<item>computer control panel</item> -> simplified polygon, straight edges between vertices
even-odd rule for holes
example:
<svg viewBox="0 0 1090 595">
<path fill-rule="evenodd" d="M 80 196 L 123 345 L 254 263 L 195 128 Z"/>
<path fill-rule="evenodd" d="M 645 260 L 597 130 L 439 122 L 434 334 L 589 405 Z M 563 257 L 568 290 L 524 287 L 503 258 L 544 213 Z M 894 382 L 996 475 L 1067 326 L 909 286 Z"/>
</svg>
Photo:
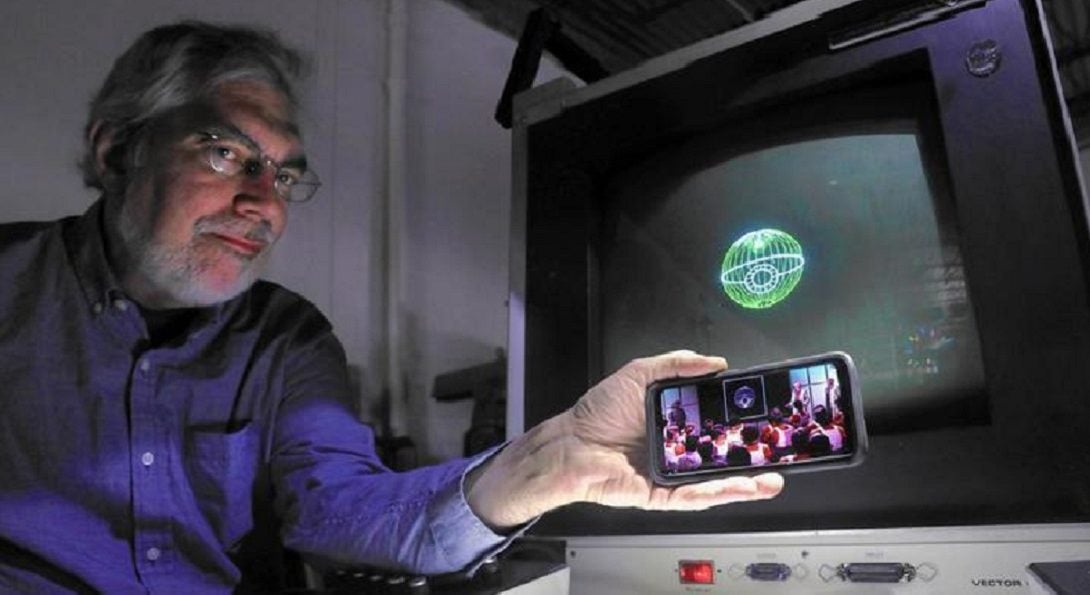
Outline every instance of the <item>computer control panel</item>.
<svg viewBox="0 0 1090 595">
<path fill-rule="evenodd" d="M 1090 563 L 1090 524 L 1066 524 L 859 530 L 721 535 L 683 535 L 569 538 L 568 555 L 572 593 L 928 593 L 1063 593 L 1041 569 L 1057 563 Z"/>
</svg>

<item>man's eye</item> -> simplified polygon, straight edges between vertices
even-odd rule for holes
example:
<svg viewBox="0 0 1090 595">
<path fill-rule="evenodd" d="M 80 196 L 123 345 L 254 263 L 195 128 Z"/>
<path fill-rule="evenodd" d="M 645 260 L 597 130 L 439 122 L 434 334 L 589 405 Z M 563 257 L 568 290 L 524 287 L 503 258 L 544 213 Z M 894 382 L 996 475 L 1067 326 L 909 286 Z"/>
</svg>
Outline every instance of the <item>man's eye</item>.
<svg viewBox="0 0 1090 595">
<path fill-rule="evenodd" d="M 229 146 L 221 145 L 215 145 L 212 149 L 215 155 L 220 159 L 228 161 L 239 161 L 240 158 L 239 153 Z"/>
<path fill-rule="evenodd" d="M 297 183 L 301 176 L 298 172 L 283 170 L 278 173 L 277 180 L 281 185 L 290 187 Z"/>
</svg>

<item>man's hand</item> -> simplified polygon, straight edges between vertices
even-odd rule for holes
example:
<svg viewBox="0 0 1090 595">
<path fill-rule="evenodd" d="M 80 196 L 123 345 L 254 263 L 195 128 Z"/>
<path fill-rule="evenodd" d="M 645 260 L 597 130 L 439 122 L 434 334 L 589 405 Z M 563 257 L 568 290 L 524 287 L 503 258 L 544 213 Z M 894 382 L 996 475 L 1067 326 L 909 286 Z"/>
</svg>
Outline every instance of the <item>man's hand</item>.
<svg viewBox="0 0 1090 595">
<path fill-rule="evenodd" d="M 588 391 L 570 410 L 550 419 L 514 440 L 492 460 L 471 472 L 466 489 L 469 505 L 486 524 L 497 530 L 515 526 L 562 505 L 581 501 L 621 507 L 633 507 L 651 510 L 698 510 L 731 502 L 770 498 L 780 493 L 784 479 L 774 472 L 752 478 L 739 476 L 674 487 L 655 485 L 649 476 L 644 403 L 646 386 L 655 380 L 712 373 L 727 368 L 723 358 L 701 356 L 689 351 L 679 351 L 633 361 Z"/>
</svg>

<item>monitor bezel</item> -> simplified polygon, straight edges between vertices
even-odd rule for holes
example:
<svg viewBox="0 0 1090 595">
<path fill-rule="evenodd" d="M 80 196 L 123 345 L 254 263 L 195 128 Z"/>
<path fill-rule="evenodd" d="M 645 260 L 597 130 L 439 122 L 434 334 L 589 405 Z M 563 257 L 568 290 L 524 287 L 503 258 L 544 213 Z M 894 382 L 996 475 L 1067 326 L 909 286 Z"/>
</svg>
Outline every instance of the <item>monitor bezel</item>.
<svg viewBox="0 0 1090 595">
<path fill-rule="evenodd" d="M 1080 448 L 1052 458 L 1012 443 L 1026 441 L 1041 451 L 1063 447 L 1055 431 L 1058 426 L 1073 435 L 1090 421 L 1085 403 L 1090 392 L 1071 380 L 1090 359 L 1090 313 L 1086 208 L 1074 152 L 1038 3 L 1009 0 L 974 3 L 939 20 L 837 50 L 829 50 L 830 40 L 856 23 L 877 18 L 885 3 L 856 3 L 790 29 L 701 58 L 674 71 L 563 108 L 516 131 L 516 203 L 513 207 L 510 374 L 516 377 L 509 399 L 520 403 L 525 428 L 563 411 L 603 375 L 595 317 L 597 197 L 606 173 L 648 151 L 692 136 L 774 102 L 798 101 L 870 72 L 923 65 L 932 84 L 945 157 L 988 378 L 992 425 L 978 428 L 952 428 L 874 440 L 869 463 L 839 478 L 860 494 L 818 507 L 806 506 L 806 498 L 837 498 L 827 479 L 796 479 L 779 501 L 724 508 L 693 516 L 610 511 L 579 505 L 548 515 L 536 529 L 545 534 L 580 535 L 1083 521 L 1090 518 L 1090 497 L 1079 478 L 1090 473 L 1090 455 Z M 971 73 L 966 59 L 976 46 L 993 42 L 1002 54 L 997 71 L 984 76 Z M 970 444 L 957 462 L 944 463 L 934 444 L 950 440 Z M 995 488 L 1010 480 L 1018 486 L 1049 485 L 1045 492 Z M 1018 405 L 1029 394 L 1041 405 L 1029 415 Z"/>
</svg>

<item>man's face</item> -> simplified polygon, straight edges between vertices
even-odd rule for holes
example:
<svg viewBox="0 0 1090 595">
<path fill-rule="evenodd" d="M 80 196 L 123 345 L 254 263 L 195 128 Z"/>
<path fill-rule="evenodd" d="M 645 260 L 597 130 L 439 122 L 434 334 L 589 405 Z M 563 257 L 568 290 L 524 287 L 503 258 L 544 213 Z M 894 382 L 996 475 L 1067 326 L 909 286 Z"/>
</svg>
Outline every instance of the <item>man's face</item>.
<svg viewBox="0 0 1090 595">
<path fill-rule="evenodd" d="M 112 237 L 121 244 L 121 282 L 132 297 L 148 308 L 169 308 L 211 305 L 234 297 L 255 282 L 286 223 L 286 204 L 274 187 L 275 168 L 266 167 L 259 175 L 225 175 L 210 167 L 209 151 L 223 155 L 240 154 L 257 159 L 261 155 L 278 163 L 302 161 L 302 146 L 294 132 L 283 97 L 267 86 L 249 81 L 222 84 L 210 105 L 187 108 L 164 124 L 149 146 L 147 166 L 138 170 L 117 216 L 116 232 Z"/>
</svg>

